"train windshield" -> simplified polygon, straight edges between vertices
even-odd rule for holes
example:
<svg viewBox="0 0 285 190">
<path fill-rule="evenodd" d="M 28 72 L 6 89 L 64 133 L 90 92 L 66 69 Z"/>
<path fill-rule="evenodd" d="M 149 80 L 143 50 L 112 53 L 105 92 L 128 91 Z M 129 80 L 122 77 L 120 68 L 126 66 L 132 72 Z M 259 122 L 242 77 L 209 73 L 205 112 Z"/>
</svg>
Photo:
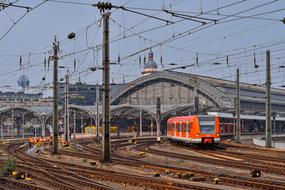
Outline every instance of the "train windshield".
<svg viewBox="0 0 285 190">
<path fill-rule="evenodd" d="M 215 118 L 216 117 L 208 116 L 198 116 L 199 119 L 200 131 L 201 134 L 211 134 L 216 133 Z"/>
</svg>

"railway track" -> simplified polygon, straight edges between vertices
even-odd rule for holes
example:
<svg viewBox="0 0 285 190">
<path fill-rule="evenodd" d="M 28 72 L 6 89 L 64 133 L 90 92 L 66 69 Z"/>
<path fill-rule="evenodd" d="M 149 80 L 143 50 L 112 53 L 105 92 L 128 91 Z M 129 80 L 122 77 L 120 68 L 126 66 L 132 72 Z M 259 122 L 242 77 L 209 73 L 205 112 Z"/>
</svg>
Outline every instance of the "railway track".
<svg viewBox="0 0 285 190">
<path fill-rule="evenodd" d="M 0 189 L 6 190 L 11 189 L 18 189 L 20 188 L 22 190 L 26 189 L 33 190 L 49 190 L 46 188 L 40 187 L 33 184 L 26 183 L 21 181 L 18 181 L 14 179 L 4 178 L 5 177 L 0 177 L 0 185 L 3 185 L 1 186 L 3 187 L 0 186 Z"/>
<path fill-rule="evenodd" d="M 18 145 L 13 145 L 8 148 L 8 152 L 16 157 L 22 162 L 17 166 L 23 170 L 29 171 L 34 179 L 38 180 L 48 185 L 57 189 L 82 189 L 83 186 L 87 188 L 96 189 L 115 189 L 113 188 L 99 186 L 97 182 L 94 181 L 94 179 L 104 181 L 109 181 L 126 184 L 157 189 L 181 190 L 182 189 L 199 189 L 204 190 L 208 189 L 215 190 L 221 188 L 211 188 L 208 186 L 206 187 L 195 185 L 179 183 L 169 183 L 169 181 L 153 178 L 148 178 L 146 177 L 128 174 L 124 174 L 116 172 L 105 171 L 103 170 L 94 172 L 94 167 L 90 167 L 88 175 L 86 173 L 86 168 L 82 169 L 81 165 L 75 165 L 73 164 L 69 165 L 65 163 L 61 163 L 57 161 L 52 161 L 40 158 L 36 158 L 25 154 L 25 148 L 19 148 Z M 52 179 L 50 181 L 45 178 Z M 46 178 L 42 177 L 43 176 L 47 177 Z M 55 168 L 54 166 L 58 166 Z"/>
<path fill-rule="evenodd" d="M 233 185 L 233 184 L 238 185 L 240 185 L 246 187 L 252 187 L 262 189 L 285 189 L 285 183 L 277 181 L 268 180 L 260 179 L 262 180 L 245 177 L 231 175 L 225 174 L 221 174 L 213 172 L 208 172 L 197 170 L 186 168 L 177 167 L 171 166 L 163 166 L 158 164 L 150 163 L 142 161 L 137 161 L 136 159 L 132 159 L 144 165 L 144 167 L 155 169 L 162 172 L 166 170 L 166 169 L 170 169 L 177 173 L 180 172 L 191 172 L 195 173 L 199 175 L 204 175 L 212 178 L 216 176 L 219 176 L 219 178 L 222 182 Z M 150 150 L 141 149 L 138 151 L 143 151 L 147 152 Z M 155 150 L 155 152 L 151 152 L 155 154 L 160 151 Z M 164 156 L 168 156 L 170 155 L 165 154 L 164 155 Z M 122 157 L 126 159 L 128 158 Z M 147 146 L 149 145 L 148 143 Z M 137 145 L 140 146 L 142 145 Z"/>
<path fill-rule="evenodd" d="M 255 163 L 253 158 L 251 163 L 245 161 L 225 160 L 226 159 L 221 160 L 195 156 L 176 153 L 160 150 L 154 149 L 150 147 L 146 144 L 147 145 L 136 146 L 134 149 L 137 151 L 144 151 L 144 152 L 158 155 L 165 156 L 182 159 L 205 163 L 220 166 L 230 167 L 235 168 L 248 170 L 259 169 L 265 172 L 281 175 L 285 175 L 285 172 L 283 164 L 282 167 L 273 165 L 267 166 L 266 163 L 258 160 Z M 212 156 L 212 154 L 207 154 L 204 150 L 203 152 L 198 150 L 195 150 L 200 153 L 205 154 Z"/>
<path fill-rule="evenodd" d="M 183 149 L 197 152 L 198 153 L 206 155 L 219 157 L 223 159 L 227 157 L 232 158 L 241 159 L 247 162 L 248 163 L 253 163 L 257 164 L 266 165 L 274 167 L 283 168 L 285 169 L 285 159 L 274 157 L 266 156 L 262 156 L 259 154 L 247 154 L 229 149 L 222 149 L 218 146 L 213 147 L 205 149 L 201 149 L 196 147 L 183 146 L 177 145 L 173 145 L 182 148 Z"/>
<path fill-rule="evenodd" d="M 267 180 L 262 179 L 262 180 L 245 177 L 223 174 L 213 172 L 209 172 L 198 170 L 193 169 L 162 165 L 155 163 L 150 162 L 142 161 L 137 158 L 131 158 L 119 155 L 113 152 L 113 162 L 117 164 L 127 165 L 130 166 L 141 167 L 154 170 L 154 171 L 165 172 L 166 170 L 170 171 L 174 173 L 180 173 L 191 172 L 196 174 L 196 175 L 208 177 L 210 180 L 218 176 L 222 183 L 233 186 L 241 186 L 246 188 L 251 187 L 249 188 L 266 189 L 281 189 L 285 189 L 285 183 L 277 181 Z M 72 156 L 78 156 L 76 157 L 82 156 L 86 158 L 93 159 L 95 155 L 100 156 L 100 150 L 84 145 L 83 148 L 85 151 L 90 153 L 79 154 L 75 153 L 71 153 Z M 149 143 L 145 142 L 142 144 L 138 144 L 138 146 L 153 144 L 153 142 Z M 123 147 L 125 145 L 130 145 L 127 143 L 124 144 L 116 145 L 117 148 Z"/>
<path fill-rule="evenodd" d="M 157 178 L 133 175 L 103 170 L 94 167 L 90 167 L 58 161 L 41 158 L 35 158 L 25 154 L 24 148 L 20 148 L 16 146 L 12 146 L 10 149 L 10 153 L 16 156 L 20 160 L 18 165 L 21 169 L 32 172 L 33 178 L 42 182 L 56 189 L 75 189 L 79 187 L 83 187 L 94 189 L 103 189 L 98 187 L 96 188 L 98 181 L 105 181 L 155 189 L 210 189 L 209 186 L 205 187 L 186 183 L 175 183 Z M 144 168 L 153 171 L 165 172 L 167 170 L 177 174 L 182 173 L 191 172 L 198 176 L 206 177 L 207 179 L 205 185 L 209 184 L 211 179 L 218 177 L 222 185 L 226 185 L 245 188 L 268 189 L 276 189 L 285 190 L 285 183 L 276 181 L 237 176 L 204 171 L 194 169 L 179 167 L 168 165 L 163 165 L 155 163 L 143 161 L 137 158 L 132 158 L 116 154 L 116 149 L 131 145 L 127 140 L 122 140 L 112 144 L 113 163 L 117 164 Z M 93 147 L 87 146 L 91 141 L 85 141 L 81 143 L 84 152 L 76 152 L 62 151 L 62 154 L 95 160 L 99 160 L 101 151 Z M 145 140 L 137 144 L 141 149 L 145 145 L 153 144 L 154 141 Z M 215 186 L 211 189 L 221 189 Z M 51 179 L 51 181 L 47 181 L 47 177 Z M 54 184 L 49 184 L 53 182 Z M 144 149 L 145 152 L 148 152 Z"/>
<path fill-rule="evenodd" d="M 266 153 L 275 154 L 279 155 L 278 154 L 285 159 L 285 154 L 284 156 L 285 150 L 277 149 L 270 149 L 263 147 L 253 146 L 249 146 L 242 144 L 237 144 L 232 142 L 224 141 L 223 141 L 222 145 L 225 147 L 240 149 L 241 148 L 248 151 L 252 152 L 263 153 L 263 154 Z"/>
<path fill-rule="evenodd" d="M 15 145 L 10 145 L 7 149 L 7 151 L 18 159 L 28 164 L 19 164 L 18 167 L 23 170 L 28 171 L 34 179 L 46 184 L 56 189 L 77 190 L 82 188 L 82 186 L 89 187 L 90 187 L 90 183 L 86 182 L 82 182 L 82 180 L 80 179 L 75 178 L 71 178 L 68 176 L 73 176 L 78 177 L 78 175 L 74 174 L 74 173 L 64 169 L 65 168 L 60 168 L 60 169 L 65 172 L 60 176 L 65 177 L 65 180 L 59 177 L 52 172 L 48 172 L 45 170 L 47 166 L 48 167 L 53 168 L 54 164 L 50 161 L 45 160 L 27 155 L 26 154 L 25 152 L 26 148 L 19 148 L 17 144 Z M 94 189 L 107 190 L 113 190 L 114 188 L 104 185 L 94 181 L 93 183 L 94 183 L 92 187 Z M 42 170 L 42 166 L 46 166 L 43 168 Z"/>
</svg>

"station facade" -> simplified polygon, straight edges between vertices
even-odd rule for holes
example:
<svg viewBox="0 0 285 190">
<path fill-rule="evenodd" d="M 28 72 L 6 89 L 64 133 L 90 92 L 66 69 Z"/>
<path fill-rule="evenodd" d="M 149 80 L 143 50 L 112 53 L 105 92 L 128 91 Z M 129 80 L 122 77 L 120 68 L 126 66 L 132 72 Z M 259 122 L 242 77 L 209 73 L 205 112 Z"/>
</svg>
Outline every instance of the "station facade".
<svg viewBox="0 0 285 190">
<path fill-rule="evenodd" d="M 214 114 L 221 118 L 220 122 L 225 133 L 232 132 L 234 121 L 233 111 L 235 111 L 236 93 L 236 85 L 234 81 L 225 80 L 209 77 L 180 72 L 170 71 L 159 71 L 151 51 L 141 76 L 135 80 L 128 83 L 120 84 L 112 84 L 110 93 L 111 99 L 111 115 L 113 124 L 122 128 L 143 126 L 144 131 L 157 126 L 159 120 L 163 131 L 166 125 L 166 121 L 169 117 L 194 114 Z M 75 126 L 76 132 L 83 132 L 85 126 L 95 125 L 97 120 L 101 120 L 102 116 L 102 86 L 77 83 L 69 85 L 69 103 L 70 121 L 71 125 Z M 241 83 L 240 90 L 242 129 L 244 133 L 257 132 L 264 132 L 265 126 L 265 86 L 251 84 Z M 0 114 L 3 116 L 0 121 L 1 125 L 13 120 L 15 125 L 15 118 L 18 118 L 17 126 L 29 122 L 29 118 L 37 118 L 42 131 L 52 125 L 52 108 L 51 104 L 42 104 L 40 100 L 38 105 L 32 104 L 21 104 L 5 105 L 1 107 Z M 272 112 L 274 124 L 273 131 L 285 131 L 285 90 L 272 87 L 271 94 Z M 63 105 L 64 101 L 64 84 L 60 84 L 59 94 L 60 98 L 59 104 Z M 161 115 L 158 121 L 157 110 L 156 110 L 158 99 L 160 99 Z M 63 110 L 60 106 L 60 117 L 63 118 Z M 95 104 L 98 97 L 99 103 L 98 110 Z M 99 96 L 96 98 L 96 89 L 99 89 Z M 22 116 L 26 114 L 27 118 Z"/>
</svg>

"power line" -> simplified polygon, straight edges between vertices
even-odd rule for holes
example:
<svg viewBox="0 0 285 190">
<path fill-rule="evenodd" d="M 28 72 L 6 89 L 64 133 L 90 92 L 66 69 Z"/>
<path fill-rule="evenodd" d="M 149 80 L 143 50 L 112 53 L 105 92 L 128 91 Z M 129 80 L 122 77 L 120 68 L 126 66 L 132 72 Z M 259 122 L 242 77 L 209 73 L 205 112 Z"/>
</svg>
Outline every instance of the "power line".
<svg viewBox="0 0 285 190">
<path fill-rule="evenodd" d="M 14 3 L 8 3 L 10 4 L 4 3 L 0 3 L 0 8 L 1 6 L 2 10 L 8 7 L 13 7 L 27 9 L 25 10 L 29 11 L 33 8 L 27 6 L 17 5 Z"/>
<path fill-rule="evenodd" d="M 210 27 L 214 25 L 220 24 L 222 23 L 236 21 L 236 18 L 235 20 L 231 20 L 220 22 L 222 20 L 238 14 L 253 10 L 267 5 L 278 1 L 279 0 L 275 0 L 273 1 L 256 6 L 239 12 L 222 18 L 218 20 L 217 21 L 217 22 L 207 25 L 209 24 L 207 24 L 200 26 L 195 27 L 191 29 L 178 34 L 178 35 L 171 37 L 158 43 L 160 45 L 167 44 L 165 43 L 170 43 L 170 42 L 184 37 L 188 35 L 192 34 Z M 158 46 L 157 44 L 155 45 L 153 45 L 138 51 L 122 58 L 121 59 L 121 60 L 129 58 L 140 53 L 150 49 Z M 239 19 L 241 19 L 240 17 Z"/>
<path fill-rule="evenodd" d="M 33 10 L 37 8 L 47 2 L 49 0 L 44 0 L 44 1 L 35 6 L 30 9 L 25 13 L 16 21 L 15 22 L 6 32 L 0 39 L 0 41 L 15 27 L 17 23 L 18 23 L 29 13 Z"/>
<path fill-rule="evenodd" d="M 74 2 L 69 1 L 57 0 L 47 0 L 48 2 L 59 3 L 66 4 L 81 5 L 87 6 L 91 6 L 94 4 L 88 3 Z"/>
<path fill-rule="evenodd" d="M 280 8 L 282 9 L 278 9 L 262 13 L 253 15 L 236 15 L 232 16 L 227 14 L 223 14 L 219 13 L 219 15 L 212 13 L 203 13 L 204 15 L 217 16 L 226 16 L 226 17 L 230 16 L 235 18 L 250 19 L 262 20 L 275 21 L 281 21 L 281 19 L 268 18 L 260 17 L 256 17 L 264 14 L 276 13 L 277 12 L 284 11 L 285 9 L 285 8 Z M 188 13 L 197 14 L 198 12 L 181 11 L 174 11 L 180 13 L 178 12 Z"/>
</svg>

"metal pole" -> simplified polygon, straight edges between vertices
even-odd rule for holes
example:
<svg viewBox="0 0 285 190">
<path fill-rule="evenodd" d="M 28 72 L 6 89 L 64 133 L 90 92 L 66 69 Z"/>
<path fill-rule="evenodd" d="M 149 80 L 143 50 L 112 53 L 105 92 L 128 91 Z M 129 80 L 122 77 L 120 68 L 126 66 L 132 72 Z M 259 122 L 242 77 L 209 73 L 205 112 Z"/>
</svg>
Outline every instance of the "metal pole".
<svg viewBox="0 0 285 190">
<path fill-rule="evenodd" d="M 45 135 L 46 125 L 44 117 L 41 119 L 42 121 L 41 120 L 42 124 L 42 135 L 44 138 Z M 35 133 L 35 135 L 36 135 L 36 134 Z"/>
<path fill-rule="evenodd" d="M 237 69 L 236 74 L 237 74 L 236 85 L 237 95 L 236 110 L 237 114 L 236 112 L 237 115 L 236 126 L 237 131 L 236 129 L 236 143 L 240 143 L 241 128 L 240 125 L 240 88 L 239 69 Z"/>
<path fill-rule="evenodd" d="M 271 112 L 271 84 L 270 67 L 270 52 L 268 49 L 266 52 L 266 147 L 270 148 L 272 143 L 272 129 Z"/>
<path fill-rule="evenodd" d="M 197 88 L 195 84 L 194 91 L 194 111 L 196 115 L 198 115 L 200 111 L 199 110 L 199 102 Z"/>
<path fill-rule="evenodd" d="M 96 139 L 99 140 L 99 86 L 97 82 L 96 91 Z"/>
<path fill-rule="evenodd" d="M 64 109 L 65 107 L 64 112 L 64 127 L 65 141 L 69 142 L 67 141 L 71 140 L 69 138 L 69 115 L 68 106 L 69 102 L 68 98 L 69 88 L 69 77 L 68 72 L 65 76 L 65 104 Z"/>
<path fill-rule="evenodd" d="M 140 136 L 142 136 L 142 109 L 140 107 Z"/>
<path fill-rule="evenodd" d="M 3 140 L 3 125 L 1 123 L 1 140 Z"/>
<path fill-rule="evenodd" d="M 109 18 L 110 14 L 108 11 L 107 13 L 103 13 L 103 46 L 102 50 L 103 72 L 103 110 L 103 122 L 104 126 L 103 131 L 103 144 L 102 149 L 103 147 L 102 161 L 105 163 L 110 163 L 111 161 L 110 146 L 110 114 L 109 89 L 109 84 L 110 80 L 109 71 L 110 73 L 109 58 Z"/>
<path fill-rule="evenodd" d="M 23 114 L 23 118 L 22 116 L 23 121 L 22 126 L 22 136 L 23 134 L 22 138 L 24 138 L 25 137 L 24 132 L 24 125 L 25 119 L 24 121 L 25 117 L 24 119 L 24 112 Z"/>
<path fill-rule="evenodd" d="M 157 105 L 156 110 L 157 108 L 156 112 L 157 122 L 157 141 L 160 141 L 160 121 L 161 117 L 160 119 L 161 109 L 161 104 L 160 97 L 157 97 Z"/>
<path fill-rule="evenodd" d="M 83 117 L 84 117 L 82 113 L 80 114 L 82 114 L 81 121 L 81 134 L 83 138 L 83 131 L 84 125 L 83 124 L 84 120 L 83 122 Z"/>
<path fill-rule="evenodd" d="M 12 108 L 11 113 L 12 111 L 11 115 L 12 129 L 12 138 L 14 138 L 14 111 Z"/>
<path fill-rule="evenodd" d="M 274 112 L 272 117 L 273 119 L 273 128 L 274 136 L 276 137 L 277 136 L 276 127 L 276 122 L 275 124 L 276 120 L 276 115 Z"/>
<path fill-rule="evenodd" d="M 74 125 L 73 132 L 74 140 L 76 137 L 76 112 L 74 109 L 74 114 L 73 117 L 74 115 L 73 120 Z"/>
<path fill-rule="evenodd" d="M 153 135 L 153 119 L 151 117 L 151 138 Z"/>
<path fill-rule="evenodd" d="M 232 113 L 233 117 L 233 139 L 235 142 L 236 138 L 236 111 L 235 111 Z M 236 110 L 237 104 L 237 98 L 234 98 L 234 104 Z"/>
<path fill-rule="evenodd" d="M 92 130 L 89 131 L 91 131 L 91 135 L 90 133 L 91 137 L 93 134 L 93 128 L 92 115 L 90 115 L 90 126 Z"/>
<path fill-rule="evenodd" d="M 56 37 L 53 44 L 53 61 L 54 65 L 53 70 L 53 128 L 52 149 L 52 153 L 54 154 L 58 154 L 58 43 L 56 39 Z"/>
</svg>

